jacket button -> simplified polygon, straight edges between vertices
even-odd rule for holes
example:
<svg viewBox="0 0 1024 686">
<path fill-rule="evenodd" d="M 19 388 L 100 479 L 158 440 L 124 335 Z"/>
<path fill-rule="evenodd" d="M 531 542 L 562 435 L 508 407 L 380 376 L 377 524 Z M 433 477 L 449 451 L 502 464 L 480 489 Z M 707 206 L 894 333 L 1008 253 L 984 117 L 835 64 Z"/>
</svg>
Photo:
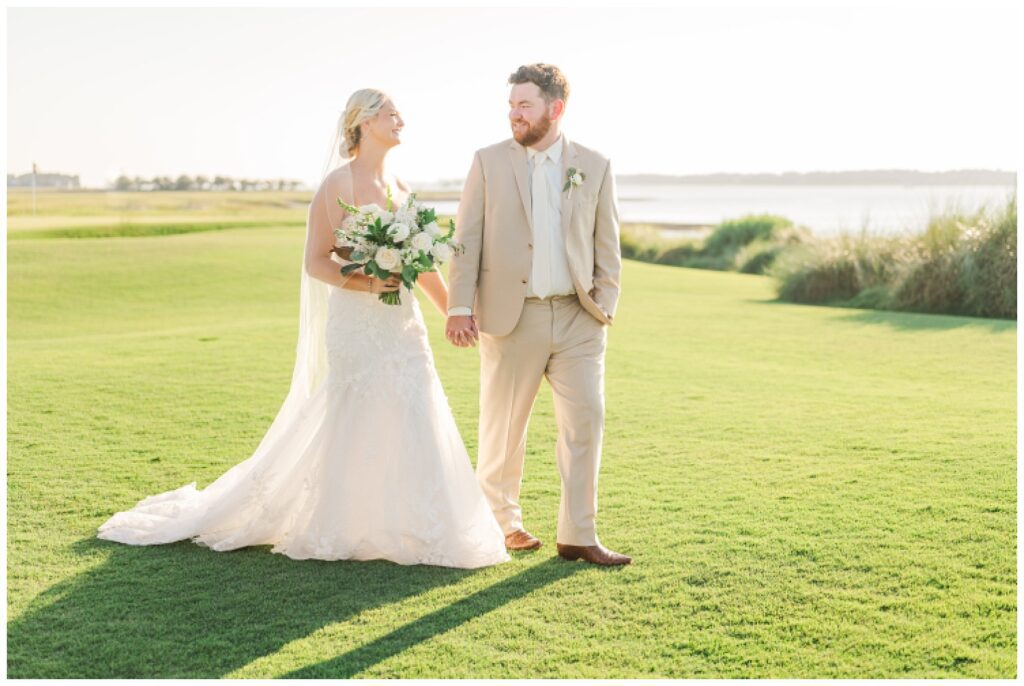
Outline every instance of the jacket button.
<svg viewBox="0 0 1024 686">
<path fill-rule="evenodd" d="M 529 245 L 528 243 L 528 248 L 532 249 L 533 248 L 533 244 L 531 242 Z"/>
<path fill-rule="evenodd" d="M 522 281 L 523 284 L 526 284 L 528 280 L 524 279 Z"/>
</svg>

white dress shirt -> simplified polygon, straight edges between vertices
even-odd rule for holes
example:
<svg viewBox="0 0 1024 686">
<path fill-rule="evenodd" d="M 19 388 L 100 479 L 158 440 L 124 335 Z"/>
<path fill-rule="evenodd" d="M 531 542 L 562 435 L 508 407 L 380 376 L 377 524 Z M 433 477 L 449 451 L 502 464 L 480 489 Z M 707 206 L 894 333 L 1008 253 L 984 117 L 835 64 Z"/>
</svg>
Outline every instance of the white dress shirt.
<svg viewBox="0 0 1024 686">
<path fill-rule="evenodd" d="M 560 135 L 553 144 L 543 151 L 527 147 L 529 179 L 531 190 L 533 249 L 532 271 L 527 286 L 527 297 L 544 298 L 561 295 L 569 295 L 575 292 L 569 270 L 568 257 L 561 225 L 561 158 L 563 150 L 563 140 Z"/>
<path fill-rule="evenodd" d="M 531 191 L 532 222 L 532 269 L 527 285 L 527 297 L 544 298 L 575 293 L 569 267 L 565 241 L 561 226 L 561 196 L 563 184 L 561 184 L 561 157 L 563 150 L 563 139 L 561 135 L 547 149 L 540 151 L 527 146 L 528 162 L 528 181 Z M 454 307 L 449 309 L 449 315 L 471 315 L 473 310 L 468 307 Z M 539 165 L 544 176 L 535 179 L 535 171 Z"/>
</svg>

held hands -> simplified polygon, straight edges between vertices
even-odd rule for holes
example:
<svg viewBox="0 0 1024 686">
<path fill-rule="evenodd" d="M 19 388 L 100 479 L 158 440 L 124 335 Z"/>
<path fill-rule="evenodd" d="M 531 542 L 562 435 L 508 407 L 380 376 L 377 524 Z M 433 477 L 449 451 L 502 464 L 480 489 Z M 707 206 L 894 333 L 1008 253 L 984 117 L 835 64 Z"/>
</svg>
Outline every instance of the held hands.
<svg viewBox="0 0 1024 686">
<path fill-rule="evenodd" d="M 447 318 L 445 332 L 446 338 L 454 345 L 458 347 L 474 347 L 479 337 L 479 332 L 477 327 L 475 315 L 452 315 Z"/>
</svg>

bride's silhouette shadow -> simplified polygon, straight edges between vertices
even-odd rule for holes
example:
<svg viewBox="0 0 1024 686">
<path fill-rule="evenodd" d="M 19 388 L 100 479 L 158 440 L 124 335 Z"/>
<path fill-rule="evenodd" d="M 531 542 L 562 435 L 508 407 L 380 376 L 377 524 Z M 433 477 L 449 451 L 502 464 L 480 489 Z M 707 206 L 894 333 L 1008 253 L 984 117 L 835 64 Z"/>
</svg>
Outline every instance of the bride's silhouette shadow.
<svg viewBox="0 0 1024 686">
<path fill-rule="evenodd" d="M 71 550 L 82 555 L 107 554 L 105 562 L 40 593 L 20 616 L 8 624 L 8 677 L 13 678 L 219 678 L 331 624 L 341 622 L 365 610 L 391 604 L 481 573 L 500 574 L 500 570 L 522 568 L 512 562 L 477 571 L 418 565 L 405 566 L 385 561 L 299 561 L 269 552 L 269 545 L 218 553 L 188 541 L 158 546 L 131 546 L 89 538 L 74 543 Z M 498 577 L 492 585 L 353 651 L 285 676 L 350 676 L 411 646 L 578 571 L 583 566 L 549 558 L 518 573 Z"/>
</svg>

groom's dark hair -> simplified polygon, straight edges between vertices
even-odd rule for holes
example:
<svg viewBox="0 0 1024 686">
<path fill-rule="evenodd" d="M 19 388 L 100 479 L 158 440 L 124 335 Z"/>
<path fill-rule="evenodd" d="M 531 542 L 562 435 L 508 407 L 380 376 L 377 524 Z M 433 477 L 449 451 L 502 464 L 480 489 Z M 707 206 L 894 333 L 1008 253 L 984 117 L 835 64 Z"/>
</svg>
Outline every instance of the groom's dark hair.
<svg viewBox="0 0 1024 686">
<path fill-rule="evenodd" d="M 563 73 L 557 66 L 544 63 L 536 63 L 521 66 L 509 76 L 508 83 L 513 84 L 533 83 L 538 86 L 545 101 L 549 103 L 557 98 L 567 102 L 569 94 L 569 84 Z"/>
</svg>

